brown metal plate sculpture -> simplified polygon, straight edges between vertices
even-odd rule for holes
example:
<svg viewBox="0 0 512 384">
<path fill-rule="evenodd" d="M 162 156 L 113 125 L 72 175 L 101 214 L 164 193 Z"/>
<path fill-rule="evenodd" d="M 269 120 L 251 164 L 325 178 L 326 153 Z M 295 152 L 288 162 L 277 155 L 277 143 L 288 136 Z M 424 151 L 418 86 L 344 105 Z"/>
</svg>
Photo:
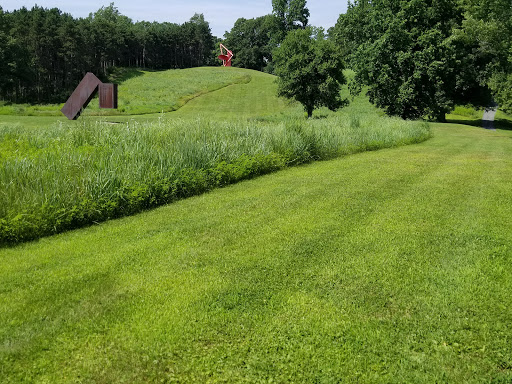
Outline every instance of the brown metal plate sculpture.
<svg viewBox="0 0 512 384">
<path fill-rule="evenodd" d="M 117 88 L 118 90 L 117 84 L 109 84 L 103 83 L 99 85 L 99 107 L 106 109 L 117 109 Z"/>
<path fill-rule="evenodd" d="M 117 85 L 113 84 L 104 84 L 92 73 L 88 72 L 69 98 L 65 104 L 61 111 L 69 120 L 76 120 L 87 106 L 95 95 L 99 87 L 100 95 L 100 108 L 117 108 Z"/>
</svg>

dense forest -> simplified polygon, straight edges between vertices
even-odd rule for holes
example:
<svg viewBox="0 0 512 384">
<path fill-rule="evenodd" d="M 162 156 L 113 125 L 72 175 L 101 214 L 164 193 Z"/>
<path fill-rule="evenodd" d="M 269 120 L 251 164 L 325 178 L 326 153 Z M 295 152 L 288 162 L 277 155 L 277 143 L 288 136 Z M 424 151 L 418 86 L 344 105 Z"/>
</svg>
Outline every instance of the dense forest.
<svg viewBox="0 0 512 384">
<path fill-rule="evenodd" d="M 76 19 L 56 8 L 48 9 L 36 6 L 29 10 L 24 8 L 11 12 L 4 12 L 0 6 L 0 100 L 35 103 L 63 102 L 87 72 L 92 72 L 104 80 L 114 67 L 137 67 L 157 70 L 195 67 L 209 65 L 220 65 L 215 49 L 218 38 L 212 36 L 209 24 L 202 14 L 196 14 L 187 22 L 183 24 L 148 22 L 135 22 L 120 13 L 112 2 L 109 7 L 103 7 L 88 17 Z M 309 11 L 305 6 L 307 0 L 273 0 L 273 14 L 252 20 L 239 19 L 231 32 L 226 33 L 226 43 L 235 53 L 234 65 L 239 67 L 264 70 L 267 65 L 271 67 L 271 51 L 282 41 L 289 30 L 305 27 L 308 23 Z"/>
<path fill-rule="evenodd" d="M 51 102 L 63 102 L 87 72 L 92 72 L 105 79 L 111 69 L 117 66 L 156 69 L 187 68 L 215 64 L 214 45 L 215 41 L 208 23 L 201 14 L 195 14 L 189 21 L 182 24 L 147 22 L 134 22 L 126 16 L 121 15 L 113 3 L 84 18 L 76 19 L 56 8 L 47 9 L 36 6 L 29 10 L 24 8 L 11 12 L 4 12 L 0 6 L 0 99 L 16 102 L 44 103 Z"/>
</svg>

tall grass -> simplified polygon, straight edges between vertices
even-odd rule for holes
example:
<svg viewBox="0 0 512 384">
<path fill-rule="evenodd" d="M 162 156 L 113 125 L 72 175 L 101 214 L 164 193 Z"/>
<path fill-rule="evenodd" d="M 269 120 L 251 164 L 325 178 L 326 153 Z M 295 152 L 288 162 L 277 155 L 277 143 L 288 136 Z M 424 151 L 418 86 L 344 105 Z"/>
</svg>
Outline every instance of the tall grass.
<svg viewBox="0 0 512 384">
<path fill-rule="evenodd" d="M 481 119 L 484 111 L 482 109 L 478 110 L 471 106 L 463 106 L 457 105 L 450 114 L 453 115 L 462 116 L 467 118 L 476 119 Z"/>
<path fill-rule="evenodd" d="M 114 124 L 85 119 L 82 123 L 61 123 L 48 130 L 14 127 L 0 127 L 0 243 L 11 243 L 30 239 L 128 214 L 227 184 L 292 165 L 330 158 L 357 152 L 418 142 L 430 138 L 430 130 L 426 123 L 387 119 L 371 116 L 335 115 L 331 118 L 308 121 L 304 119 L 289 117 L 276 122 L 254 121 L 216 122 L 208 120 L 170 120 L 163 115 L 157 121 L 150 123 L 129 122 L 124 124 Z"/>
</svg>

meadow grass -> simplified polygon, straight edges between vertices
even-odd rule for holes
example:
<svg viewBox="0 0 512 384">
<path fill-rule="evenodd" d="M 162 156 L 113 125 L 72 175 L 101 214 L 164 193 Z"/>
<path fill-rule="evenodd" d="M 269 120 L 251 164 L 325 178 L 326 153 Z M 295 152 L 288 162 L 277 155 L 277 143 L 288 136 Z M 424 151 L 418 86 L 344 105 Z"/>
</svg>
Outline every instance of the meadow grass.
<svg viewBox="0 0 512 384">
<path fill-rule="evenodd" d="M 333 115 L 329 118 L 307 121 L 303 118 L 282 118 L 273 122 L 248 120 L 218 122 L 214 120 L 165 118 L 152 122 L 140 123 L 135 120 L 122 125 L 84 119 L 81 124 L 64 123 L 45 130 L 17 126 L 0 128 L 0 242 L 17 242 L 132 213 L 227 184 L 292 165 L 327 159 L 358 152 L 419 142 L 431 137 L 427 123 L 406 122 L 398 119 L 371 117 L 350 117 Z"/>
<path fill-rule="evenodd" d="M 470 106 L 456 106 L 452 112 L 446 116 L 447 121 L 451 123 L 458 123 L 480 127 L 482 126 L 482 120 L 484 111 L 482 108 L 478 109 Z M 495 116 L 494 126 L 499 129 L 510 130 L 512 129 L 512 117 L 504 112 L 498 109 Z"/>
<path fill-rule="evenodd" d="M 463 106 L 457 105 L 450 114 L 465 117 L 469 119 L 480 119 L 481 121 L 484 111 L 482 108 L 478 109 L 472 106 Z"/>
<path fill-rule="evenodd" d="M 512 339 L 510 295 L 512 291 L 512 159 L 512 131 L 491 131 L 459 125 L 436 124 L 434 138 L 421 144 L 364 153 L 289 169 L 204 194 L 138 215 L 0 250 L 0 382 L 5 383 L 65 383 L 248 382 L 469 383 L 509 383 L 512 379 Z"/>
</svg>

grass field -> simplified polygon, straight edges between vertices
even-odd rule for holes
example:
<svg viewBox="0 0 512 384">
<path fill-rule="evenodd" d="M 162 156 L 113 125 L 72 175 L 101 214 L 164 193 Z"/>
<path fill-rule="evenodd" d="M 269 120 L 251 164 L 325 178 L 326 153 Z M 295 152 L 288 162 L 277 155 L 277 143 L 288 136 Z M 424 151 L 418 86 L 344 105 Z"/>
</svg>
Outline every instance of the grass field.
<svg viewBox="0 0 512 384">
<path fill-rule="evenodd" d="M 240 165 L 253 164 L 240 154 L 266 153 L 307 154 L 312 161 L 365 150 L 370 151 L 294 167 L 215 190 L 139 214 L 15 246 L 0 248 L 0 383 L 170 383 L 174 382 L 283 383 L 512 383 L 512 307 L 510 303 L 512 291 L 512 130 L 488 131 L 467 125 L 433 124 L 434 137 L 424 143 L 372 151 L 381 148 L 407 143 L 426 132 L 423 124 L 387 119 L 362 96 L 352 101 L 351 106 L 337 113 L 320 109 L 308 123 L 300 106 L 276 100 L 271 76 L 249 72 L 251 80 L 198 97 L 176 112 L 163 115 L 91 117 L 70 124 L 56 118 L 0 116 L 0 171 L 5 175 L 10 168 L 24 177 L 1 180 L 0 199 L 8 195 L 19 202 L 30 185 L 52 184 L 48 194 L 32 193 L 27 201 L 42 197 L 73 199 L 71 190 L 93 191 L 96 200 L 101 200 L 102 186 L 110 188 L 121 180 L 142 180 L 156 169 L 168 171 L 172 160 L 195 162 L 199 169 L 220 163 L 230 173 Z M 11 200 L 1 200 L 0 213 L 12 206 Z"/>
<path fill-rule="evenodd" d="M 21 117 L 16 125 L 10 115 L 0 130 L 0 244 L 20 242 L 130 214 L 238 181 L 280 169 L 286 166 L 327 159 L 358 152 L 419 142 L 430 138 L 428 124 L 384 117 L 362 97 L 354 100 L 351 106 L 337 113 L 322 110 L 316 113 L 316 119 L 306 120 L 301 106 L 284 102 L 276 97 L 274 77 L 263 73 L 233 69 L 238 76 L 249 77 L 249 82 L 233 85 L 197 98 L 176 113 L 133 117 L 101 119 L 89 116 L 75 122 L 58 121 L 52 126 L 34 127 L 35 117 Z M 179 83 L 186 83 L 184 76 L 195 76 L 196 71 L 178 71 Z M 159 84 L 162 89 L 177 86 L 171 80 L 164 86 L 159 78 L 147 82 Z M 219 70 L 215 68 L 200 68 L 203 73 L 210 71 L 213 78 Z M 167 71 L 162 73 L 170 79 L 174 78 Z"/>
<path fill-rule="evenodd" d="M 43 382 L 59 383 L 212 382 L 320 382 L 509 383 L 512 379 L 512 340 L 510 295 L 512 287 L 512 194 L 512 131 L 489 132 L 473 127 L 437 124 L 434 138 L 422 144 L 361 154 L 295 168 L 211 192 L 146 213 L 0 251 L 0 381 L 4 383 Z"/>
<path fill-rule="evenodd" d="M 446 115 L 447 122 L 454 123 L 459 123 L 467 125 L 478 127 L 482 127 L 482 121 L 484 110 L 482 109 L 475 109 L 474 107 L 466 106 L 457 106 L 451 113 Z M 509 130 L 512 129 L 512 116 L 509 115 L 500 110 L 498 110 L 495 117 L 494 126 L 499 129 Z"/>
</svg>

